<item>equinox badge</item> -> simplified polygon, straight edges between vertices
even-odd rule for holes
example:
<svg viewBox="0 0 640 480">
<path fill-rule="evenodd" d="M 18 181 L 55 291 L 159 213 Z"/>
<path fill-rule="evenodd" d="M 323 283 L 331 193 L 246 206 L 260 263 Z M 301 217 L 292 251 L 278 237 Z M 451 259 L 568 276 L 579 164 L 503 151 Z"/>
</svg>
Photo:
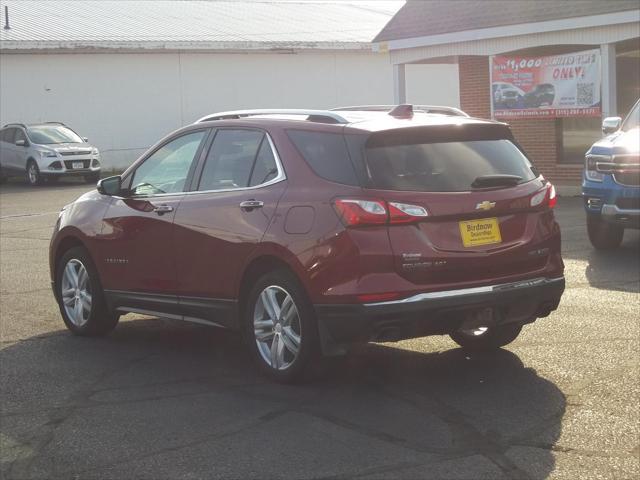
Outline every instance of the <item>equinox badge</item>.
<svg viewBox="0 0 640 480">
<path fill-rule="evenodd" d="M 494 202 L 486 201 L 486 200 L 482 202 L 477 204 L 476 206 L 476 210 L 485 210 L 485 211 L 495 207 L 496 203 Z"/>
</svg>

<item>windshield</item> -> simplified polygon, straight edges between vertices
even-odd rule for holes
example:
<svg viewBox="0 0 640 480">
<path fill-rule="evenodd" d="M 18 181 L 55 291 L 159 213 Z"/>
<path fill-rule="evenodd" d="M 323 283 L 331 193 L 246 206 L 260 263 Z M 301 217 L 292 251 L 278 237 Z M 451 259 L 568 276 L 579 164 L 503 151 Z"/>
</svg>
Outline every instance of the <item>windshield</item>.
<svg viewBox="0 0 640 480">
<path fill-rule="evenodd" d="M 622 126 L 622 130 L 626 132 L 636 128 L 640 127 L 640 101 L 635 104 L 634 107 L 625 120 Z"/>
<path fill-rule="evenodd" d="M 520 183 L 535 179 L 537 173 L 523 153 L 511 142 L 505 139 L 496 140 L 460 141 L 437 143 L 404 144 L 366 149 L 367 164 L 375 187 L 390 190 L 441 192 L 469 191 L 473 189 L 474 181 L 480 177 L 491 175 L 512 175 L 520 178 Z"/>
<path fill-rule="evenodd" d="M 44 126 L 36 126 L 27 128 L 29 137 L 33 143 L 40 144 L 78 143 L 83 143 L 83 139 L 74 132 L 65 126 L 55 125 L 48 125 Z"/>
</svg>

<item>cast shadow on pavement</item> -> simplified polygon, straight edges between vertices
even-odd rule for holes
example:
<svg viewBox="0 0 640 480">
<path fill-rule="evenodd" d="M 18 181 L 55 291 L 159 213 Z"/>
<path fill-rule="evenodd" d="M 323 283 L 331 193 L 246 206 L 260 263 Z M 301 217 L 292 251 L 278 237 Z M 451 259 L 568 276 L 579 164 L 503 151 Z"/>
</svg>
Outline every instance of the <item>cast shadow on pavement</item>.
<svg viewBox="0 0 640 480">
<path fill-rule="evenodd" d="M 240 478 L 312 478 L 381 476 L 385 478 L 546 478 L 556 466 L 552 450 L 560 434 L 566 401 L 560 389 L 522 364 L 518 356 L 505 349 L 489 355 L 470 355 L 457 348 L 431 354 L 409 351 L 406 344 L 366 345 L 326 369 L 321 377 L 300 386 L 277 385 L 261 377 L 250 363 L 238 336 L 229 332 L 163 320 L 132 320 L 122 322 L 110 336 L 101 339 L 79 338 L 62 331 L 8 345 L 0 352 L 2 401 L 1 478 L 198 478 L 220 476 Z"/>
<path fill-rule="evenodd" d="M 590 286 L 598 289 L 635 292 L 640 292 L 640 233 L 632 230 L 627 230 L 622 244 L 618 249 L 607 251 L 597 250 L 589 245 L 583 250 L 562 253 L 564 258 L 586 261 L 585 275 Z"/>
</svg>

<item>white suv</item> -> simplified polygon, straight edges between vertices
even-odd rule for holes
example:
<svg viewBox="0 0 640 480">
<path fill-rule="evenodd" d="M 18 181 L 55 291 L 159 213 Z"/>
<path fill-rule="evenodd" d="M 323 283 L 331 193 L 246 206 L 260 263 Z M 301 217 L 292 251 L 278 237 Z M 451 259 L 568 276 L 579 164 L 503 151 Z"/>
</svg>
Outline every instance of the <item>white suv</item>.
<svg viewBox="0 0 640 480">
<path fill-rule="evenodd" d="M 48 122 L 48 123 L 28 125 L 20 124 L 7 124 L 0 131 L 0 181 L 10 176 L 25 176 L 30 185 L 39 185 L 46 179 L 55 180 L 61 176 L 68 175 L 82 175 L 88 183 L 95 183 L 100 177 L 101 168 L 99 151 L 71 129 L 60 122 Z"/>
</svg>

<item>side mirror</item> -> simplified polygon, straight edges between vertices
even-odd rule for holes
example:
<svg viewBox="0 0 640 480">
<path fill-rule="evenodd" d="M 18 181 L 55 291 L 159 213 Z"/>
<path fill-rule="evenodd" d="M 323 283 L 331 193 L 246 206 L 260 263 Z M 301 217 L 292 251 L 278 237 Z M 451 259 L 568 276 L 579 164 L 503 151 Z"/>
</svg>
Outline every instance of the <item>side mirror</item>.
<svg viewBox="0 0 640 480">
<path fill-rule="evenodd" d="M 113 176 L 99 180 L 97 183 L 97 190 L 100 194 L 112 196 L 121 193 L 122 178 L 118 175 L 119 176 Z"/>
<path fill-rule="evenodd" d="M 86 143 L 88 142 L 88 138 L 86 137 L 82 137 L 82 140 Z"/>
<path fill-rule="evenodd" d="M 16 141 L 15 144 L 17 146 L 25 147 L 28 146 L 27 141 L 23 139 L 20 139 Z"/>
<path fill-rule="evenodd" d="M 617 131 L 620 129 L 622 121 L 621 117 L 608 117 L 603 120 L 602 125 L 602 131 L 606 136 Z"/>
</svg>

